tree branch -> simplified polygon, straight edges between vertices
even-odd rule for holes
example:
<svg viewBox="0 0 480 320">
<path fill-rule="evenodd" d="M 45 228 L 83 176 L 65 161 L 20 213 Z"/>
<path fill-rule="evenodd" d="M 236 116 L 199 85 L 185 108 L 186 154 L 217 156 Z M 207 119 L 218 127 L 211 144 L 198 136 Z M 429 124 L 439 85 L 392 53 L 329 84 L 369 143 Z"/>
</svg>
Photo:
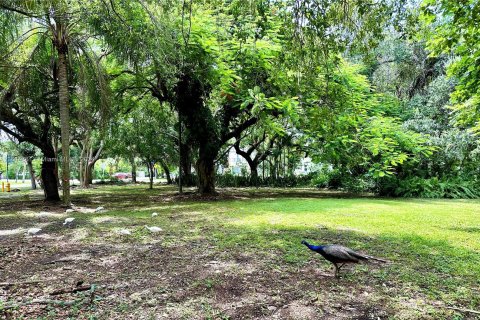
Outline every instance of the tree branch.
<svg viewBox="0 0 480 320">
<path fill-rule="evenodd" d="M 0 8 L 5 10 L 17 13 L 28 17 L 35 18 L 41 17 L 41 15 L 36 15 L 32 13 L 19 8 L 12 7 L 6 4 L 2 1 L 0 3 Z"/>
<path fill-rule="evenodd" d="M 235 129 L 223 135 L 222 140 L 221 138 L 222 143 L 226 143 L 229 140 L 233 138 L 238 136 L 240 134 L 245 130 L 258 122 L 258 118 L 254 117 L 252 117 L 245 121 L 241 124 L 236 127 Z"/>
</svg>

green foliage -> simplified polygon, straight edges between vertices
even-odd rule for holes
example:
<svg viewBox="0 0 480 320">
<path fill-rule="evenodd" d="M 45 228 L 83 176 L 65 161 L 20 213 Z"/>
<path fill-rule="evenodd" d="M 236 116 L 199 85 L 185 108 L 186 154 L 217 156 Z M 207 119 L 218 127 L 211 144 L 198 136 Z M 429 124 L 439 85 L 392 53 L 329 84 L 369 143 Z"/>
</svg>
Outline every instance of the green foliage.
<svg viewBox="0 0 480 320">
<path fill-rule="evenodd" d="M 20 141 L 28 141 L 45 150 L 53 152 L 52 142 L 59 137 L 59 108 L 57 56 L 62 49 L 68 51 L 71 123 L 77 148 L 71 150 L 74 161 L 81 159 L 84 152 L 106 142 L 107 153 L 114 158 L 123 157 L 134 165 L 136 159 L 151 162 L 162 160 L 172 167 L 177 164 L 179 145 L 186 144 L 189 150 L 189 161 L 196 162 L 200 179 L 214 179 L 214 166 L 233 143 L 238 142 L 237 148 L 248 148 L 266 156 L 257 163 L 288 158 L 282 178 L 268 178 L 259 185 L 302 186 L 310 178 L 313 185 L 356 191 L 378 191 L 407 196 L 406 186 L 411 185 L 414 194 L 435 194 L 439 196 L 476 195 L 475 190 L 463 193 L 448 184 L 461 186 L 459 178 L 479 179 L 480 145 L 473 132 L 480 131 L 479 93 L 480 49 L 476 24 L 480 1 L 466 3 L 449 0 L 425 0 L 421 8 L 401 1 L 354 0 L 345 2 L 308 0 L 304 1 L 246 1 L 216 0 L 203 2 L 99 0 L 70 2 L 65 0 L 27 1 L 0 0 L 0 92 L 1 128 Z M 317 163 L 332 165 L 333 170 L 302 178 L 292 178 L 296 162 L 308 155 Z M 216 179 L 220 186 L 245 186 L 250 184 L 242 177 L 225 175 Z M 55 27 L 69 21 L 61 38 Z M 415 37 L 405 34 L 412 26 L 420 33 Z M 429 181 L 423 192 L 417 178 Z M 17 132 L 19 127 L 30 135 L 27 140 Z M 178 142 L 178 130 L 183 129 L 183 140 Z M 59 42 L 65 42 L 66 48 L 58 48 Z M 9 104 L 4 104 L 4 97 L 9 97 Z M 452 119 L 461 127 L 453 127 Z"/>
<path fill-rule="evenodd" d="M 317 188 L 326 188 L 330 187 L 333 183 L 335 175 L 338 171 L 339 170 L 325 171 L 322 170 L 317 172 L 313 175 L 311 182 L 312 186 L 316 187 Z"/>
<path fill-rule="evenodd" d="M 372 69 L 372 76 L 373 82 L 379 90 L 398 96 L 401 102 L 396 115 L 402 123 L 403 131 L 421 134 L 426 145 L 431 148 L 431 154 L 425 155 L 420 154 L 413 163 L 408 163 L 394 176 L 386 176 L 379 180 L 375 189 L 379 194 L 394 196 L 451 197 L 472 197 L 476 192 L 463 192 L 460 186 L 464 184 L 471 185 L 478 175 L 478 140 L 470 131 L 455 127 L 450 107 L 451 95 L 458 81 L 455 76 L 446 76 L 446 69 L 457 60 L 440 51 L 434 56 L 428 56 L 429 52 L 423 40 L 432 38 L 431 29 L 424 29 L 413 42 L 408 42 L 392 35 L 393 39 L 387 39 L 377 50 L 379 55 L 378 62 Z M 411 187 L 411 192 L 407 191 Z"/>
<path fill-rule="evenodd" d="M 480 197 L 480 188 L 479 181 L 471 177 L 461 177 L 457 176 L 451 177 L 445 176 L 440 179 L 436 177 L 426 179 L 419 177 L 411 177 L 397 181 L 390 185 L 395 185 L 395 188 L 388 193 L 387 190 L 383 190 L 384 194 L 396 196 L 407 197 L 434 198 L 450 198 L 459 199 L 464 198 L 471 199 Z"/>
<path fill-rule="evenodd" d="M 109 130 L 109 134 L 107 142 L 107 148 L 110 155 L 114 157 L 122 156 L 130 161 L 138 158 L 145 162 L 156 162 L 162 159 L 168 162 L 174 161 L 176 156 L 174 122 L 172 116 L 168 111 L 168 105 L 161 105 L 154 99 L 150 97 L 146 97 L 139 101 L 135 96 L 128 94 L 122 97 L 118 102 L 118 106 L 119 110 L 129 110 L 127 117 L 120 113 L 113 122 Z"/>
<path fill-rule="evenodd" d="M 331 189 L 342 190 L 353 193 L 374 192 L 376 191 L 376 186 L 377 180 L 368 175 L 355 176 L 347 172 L 344 172 L 338 169 L 334 169 L 326 171 L 322 170 L 311 174 L 311 185 L 317 188 L 326 188 Z"/>
<path fill-rule="evenodd" d="M 439 1 L 425 0 L 422 5 L 422 21 L 432 30 L 429 34 L 428 42 L 429 48 L 434 55 L 447 54 L 454 54 L 456 57 L 448 67 L 449 76 L 457 78 L 458 82 L 455 91 L 451 94 L 452 102 L 451 107 L 455 113 L 457 124 L 463 127 L 470 127 L 475 132 L 480 132 L 480 113 L 479 109 L 480 101 L 479 83 L 480 79 L 480 43 L 478 39 L 478 13 L 480 6 L 480 2 L 476 0 L 467 3 L 460 1 L 445 0 Z"/>
<path fill-rule="evenodd" d="M 4 161 L 4 157 L 3 156 L 1 160 L 0 158 L 0 172 L 3 174 L 6 170 L 7 165 L 5 159 Z"/>
<path fill-rule="evenodd" d="M 387 95 L 371 94 L 372 89 L 367 78 L 359 73 L 361 67 L 344 62 L 339 72 L 335 73 L 334 82 L 325 84 L 326 95 L 325 99 L 333 105 L 330 107 L 312 108 L 308 118 L 308 132 L 319 142 L 313 142 L 314 147 L 318 145 L 315 153 L 320 161 L 332 164 L 344 173 L 366 175 L 376 178 L 392 175 L 400 168 L 407 164 L 417 162 L 420 157 L 431 155 L 433 148 L 426 144 L 427 140 L 422 135 L 403 128 L 400 119 L 389 115 L 398 113 L 400 103 L 394 98 Z"/>
<path fill-rule="evenodd" d="M 308 175 L 298 176 L 291 175 L 283 177 L 264 177 L 266 178 L 259 177 L 253 182 L 250 177 L 246 175 L 235 175 L 227 173 L 225 174 L 217 175 L 216 180 L 217 185 L 221 187 L 233 187 L 237 188 L 244 187 L 283 187 L 281 188 L 290 187 L 306 187 L 311 185 L 312 175 Z"/>
</svg>

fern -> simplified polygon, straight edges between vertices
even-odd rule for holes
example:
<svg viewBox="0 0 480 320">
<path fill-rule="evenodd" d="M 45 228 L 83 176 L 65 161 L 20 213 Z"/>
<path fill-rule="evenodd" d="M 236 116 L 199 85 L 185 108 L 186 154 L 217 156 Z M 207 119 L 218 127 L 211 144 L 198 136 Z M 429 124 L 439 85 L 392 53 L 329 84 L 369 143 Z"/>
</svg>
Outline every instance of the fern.
<svg viewBox="0 0 480 320">
<path fill-rule="evenodd" d="M 418 177 L 410 177 L 406 179 L 398 181 L 398 185 L 393 193 L 397 196 L 404 197 L 437 198 L 448 198 L 461 199 L 465 198 L 467 199 L 480 198 L 480 186 L 478 180 L 461 177 L 446 177 L 438 178 L 436 177 L 425 179 Z"/>
</svg>

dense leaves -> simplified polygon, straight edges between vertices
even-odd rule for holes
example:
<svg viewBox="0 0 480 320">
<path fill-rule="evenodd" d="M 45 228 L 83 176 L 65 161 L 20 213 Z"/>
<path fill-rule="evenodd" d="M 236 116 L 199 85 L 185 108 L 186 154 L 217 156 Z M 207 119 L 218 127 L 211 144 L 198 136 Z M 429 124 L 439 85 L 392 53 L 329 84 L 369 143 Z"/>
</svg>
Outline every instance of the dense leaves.
<svg viewBox="0 0 480 320">
<path fill-rule="evenodd" d="M 177 171 L 186 180 L 197 182 L 199 191 L 204 194 L 215 193 L 216 171 L 228 172 L 221 177 L 221 185 L 248 183 L 258 185 L 273 180 L 289 181 L 304 157 L 312 158 L 316 166 L 311 183 L 318 186 L 377 192 L 388 195 L 473 197 L 477 192 L 469 187 L 478 180 L 479 144 L 474 132 L 479 131 L 478 57 L 477 0 L 468 5 L 452 1 L 426 1 L 421 5 L 405 2 L 358 0 L 346 1 L 298 0 L 280 1 L 179 1 L 120 0 L 60 1 L 0 1 L 0 93 L 1 129 L 17 140 L 31 142 L 51 158 L 57 158 L 60 149 L 67 156 L 71 150 L 83 186 L 88 187 L 96 161 L 103 157 L 124 158 L 136 172 L 136 165 L 147 166 L 151 176 L 159 166 L 169 176 L 170 170 Z M 226 159 L 232 148 L 246 161 L 242 179 L 229 177 Z M 57 168 L 49 166 L 50 178 L 55 177 Z M 63 173 L 73 171 L 63 162 Z M 64 175 L 62 183 L 68 189 Z"/>
<path fill-rule="evenodd" d="M 458 83 L 452 97 L 452 107 L 455 112 L 457 123 L 462 126 L 470 127 L 476 132 L 480 131 L 480 94 L 479 90 L 480 78 L 480 36 L 478 30 L 480 7 L 480 1 L 455 1 L 445 0 L 439 1 L 425 0 L 422 6 L 423 12 L 422 19 L 431 29 L 429 43 L 429 48 L 434 55 L 445 54 L 452 54 L 456 57 L 448 68 L 449 75 L 458 78 Z"/>
</svg>

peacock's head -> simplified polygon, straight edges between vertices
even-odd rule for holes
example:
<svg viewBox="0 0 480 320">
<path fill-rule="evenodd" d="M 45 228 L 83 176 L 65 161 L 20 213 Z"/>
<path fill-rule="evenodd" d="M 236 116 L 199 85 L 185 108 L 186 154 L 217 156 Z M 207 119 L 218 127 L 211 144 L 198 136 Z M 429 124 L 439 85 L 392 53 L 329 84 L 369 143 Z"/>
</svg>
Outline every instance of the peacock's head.
<svg viewBox="0 0 480 320">
<path fill-rule="evenodd" d="M 303 240 L 302 239 L 301 244 L 307 245 L 309 244 L 305 241 L 307 240 Z"/>
</svg>

